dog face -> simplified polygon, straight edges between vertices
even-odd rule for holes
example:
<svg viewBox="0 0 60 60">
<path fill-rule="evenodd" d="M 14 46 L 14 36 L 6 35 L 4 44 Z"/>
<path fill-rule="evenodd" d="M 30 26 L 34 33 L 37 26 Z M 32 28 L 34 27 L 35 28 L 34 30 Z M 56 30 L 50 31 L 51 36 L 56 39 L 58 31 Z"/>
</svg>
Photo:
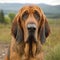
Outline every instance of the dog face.
<svg viewBox="0 0 60 60">
<path fill-rule="evenodd" d="M 29 41 L 30 43 L 30 40 L 34 40 L 32 41 L 37 42 L 37 37 L 38 39 L 37 35 L 38 37 L 38 31 L 41 20 L 40 16 L 41 17 L 40 13 L 41 14 L 40 10 L 38 9 L 40 8 L 29 6 L 26 7 L 22 7 L 25 9 L 22 9 L 20 18 L 21 20 L 22 27 L 24 31 L 24 41 L 27 42 Z"/>
<path fill-rule="evenodd" d="M 41 8 L 38 7 L 37 6 L 25 6 L 25 7 L 23 7 L 22 9 L 20 9 L 20 11 L 18 12 L 17 16 L 14 19 L 13 23 L 12 23 L 12 30 L 11 31 L 12 31 L 12 34 L 16 40 L 17 42 L 20 42 L 23 41 L 26 44 L 26 48 L 25 49 L 27 48 L 28 45 L 29 47 L 27 51 L 30 51 L 32 49 L 32 52 L 34 48 L 36 50 L 37 48 L 36 48 L 36 44 L 38 44 L 39 41 L 41 44 L 43 44 L 48 36 L 50 31 L 50 29 L 46 18 L 44 14 L 42 11 Z M 33 44 L 34 46 L 32 47 Z M 26 43 L 27 43 L 27 44 Z M 35 48 L 34 47 L 35 47 Z M 35 52 L 34 53 L 35 53 Z"/>
</svg>

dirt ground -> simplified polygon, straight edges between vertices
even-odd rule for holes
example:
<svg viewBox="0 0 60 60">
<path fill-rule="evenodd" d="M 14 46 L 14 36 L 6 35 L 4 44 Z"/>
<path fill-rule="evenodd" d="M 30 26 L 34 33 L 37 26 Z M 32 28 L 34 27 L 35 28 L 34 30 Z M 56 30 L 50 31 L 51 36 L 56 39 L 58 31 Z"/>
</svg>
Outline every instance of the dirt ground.
<svg viewBox="0 0 60 60">
<path fill-rule="evenodd" d="M 4 58 L 8 51 L 9 44 L 8 43 L 4 43 L 0 42 L 0 60 L 4 60 Z"/>
</svg>

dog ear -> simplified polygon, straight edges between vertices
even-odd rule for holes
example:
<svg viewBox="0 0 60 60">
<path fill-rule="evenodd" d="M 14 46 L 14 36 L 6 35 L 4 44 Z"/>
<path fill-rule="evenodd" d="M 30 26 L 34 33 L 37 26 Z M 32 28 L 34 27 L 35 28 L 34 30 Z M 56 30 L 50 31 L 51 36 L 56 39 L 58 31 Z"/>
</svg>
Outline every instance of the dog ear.
<svg viewBox="0 0 60 60">
<path fill-rule="evenodd" d="M 19 42 L 23 41 L 23 37 L 24 39 L 23 34 L 23 32 L 20 22 L 21 24 L 19 16 L 16 16 L 13 21 L 12 26 L 12 27 L 11 31 L 13 36 L 16 40 L 18 42 Z"/>
<path fill-rule="evenodd" d="M 45 39 L 49 36 L 50 30 L 50 29 L 49 25 L 45 16 L 43 16 L 42 21 L 42 23 L 40 29 L 40 40 L 42 44 L 47 40 Z"/>
</svg>

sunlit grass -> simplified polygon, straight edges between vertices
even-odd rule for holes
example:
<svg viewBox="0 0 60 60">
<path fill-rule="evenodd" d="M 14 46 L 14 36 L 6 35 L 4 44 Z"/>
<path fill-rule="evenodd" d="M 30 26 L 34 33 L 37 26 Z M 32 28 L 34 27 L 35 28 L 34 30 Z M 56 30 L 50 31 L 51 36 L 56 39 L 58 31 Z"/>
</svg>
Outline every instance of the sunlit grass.
<svg viewBox="0 0 60 60">
<path fill-rule="evenodd" d="M 56 20 L 50 19 L 49 18 L 49 23 L 51 31 L 50 35 L 47 39 L 45 44 L 44 45 L 45 57 L 46 57 L 45 60 L 60 60 L 60 19 L 56 19 L 58 20 L 54 19 Z"/>
<path fill-rule="evenodd" d="M 49 36 L 46 40 L 46 42 L 43 46 L 45 54 L 45 60 L 60 60 L 60 19 L 48 19 L 49 24 L 51 31 L 50 35 Z M 8 25 L 4 24 L 0 24 L 0 42 L 6 42 L 6 43 L 10 42 L 11 38 L 11 24 L 6 24 Z"/>
<path fill-rule="evenodd" d="M 0 24 L 0 42 L 7 42 L 5 43 L 10 42 L 11 37 L 11 33 L 10 30 L 11 26 L 9 25 L 4 24 Z"/>
<path fill-rule="evenodd" d="M 50 35 L 47 39 L 46 43 L 51 45 L 52 46 L 56 45 L 56 44 L 60 43 L 60 20 L 59 19 L 57 20 L 51 20 L 53 19 L 49 20 L 50 27 L 51 31 Z M 51 23 L 52 21 L 52 25 Z"/>
<path fill-rule="evenodd" d="M 60 44 L 57 44 L 54 48 L 50 48 L 50 49 L 49 53 L 45 56 L 45 60 L 60 60 Z"/>
</svg>

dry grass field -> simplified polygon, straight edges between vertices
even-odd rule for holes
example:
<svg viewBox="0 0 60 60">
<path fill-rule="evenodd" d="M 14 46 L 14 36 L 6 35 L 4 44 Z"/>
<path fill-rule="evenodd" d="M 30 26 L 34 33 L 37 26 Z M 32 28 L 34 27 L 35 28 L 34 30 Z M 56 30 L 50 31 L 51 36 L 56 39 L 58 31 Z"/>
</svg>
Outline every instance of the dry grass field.
<svg viewBox="0 0 60 60">
<path fill-rule="evenodd" d="M 45 54 L 45 60 L 60 60 L 60 19 L 48 19 L 49 24 L 51 29 L 51 33 L 49 37 L 47 38 L 46 42 L 43 46 L 43 47 Z M 7 52 L 8 47 L 11 39 L 11 33 L 10 28 L 11 30 L 11 24 L 6 24 L 8 25 L 2 24 L 0 24 L 0 60 L 4 60 L 4 57 Z"/>
</svg>

